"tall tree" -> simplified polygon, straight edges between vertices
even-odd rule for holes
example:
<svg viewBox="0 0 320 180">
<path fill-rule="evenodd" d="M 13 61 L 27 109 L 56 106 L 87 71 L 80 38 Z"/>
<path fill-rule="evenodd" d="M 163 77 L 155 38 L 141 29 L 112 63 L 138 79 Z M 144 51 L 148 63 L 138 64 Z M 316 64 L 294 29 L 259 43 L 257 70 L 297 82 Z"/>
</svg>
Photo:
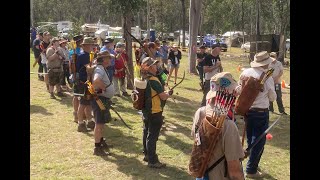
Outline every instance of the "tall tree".
<svg viewBox="0 0 320 180">
<path fill-rule="evenodd" d="M 181 0 L 182 10 L 182 34 L 183 32 L 182 46 L 185 47 L 185 33 L 186 19 L 186 9 L 185 0 Z"/>
<path fill-rule="evenodd" d="M 127 63 L 130 74 L 127 75 L 127 80 L 128 78 L 127 84 L 127 88 L 132 90 L 133 88 L 133 84 L 131 83 L 134 79 L 133 74 L 132 45 L 132 40 L 129 34 L 127 33 L 129 32 L 131 33 L 132 22 L 133 18 L 133 12 L 138 9 L 143 2 L 143 0 L 129 0 L 131 1 L 123 0 L 110 0 L 108 8 L 111 8 L 113 13 L 117 13 L 121 12 L 123 20 L 123 34 L 125 39 L 126 45 L 126 52 L 128 56 L 128 63 Z"/>
</svg>

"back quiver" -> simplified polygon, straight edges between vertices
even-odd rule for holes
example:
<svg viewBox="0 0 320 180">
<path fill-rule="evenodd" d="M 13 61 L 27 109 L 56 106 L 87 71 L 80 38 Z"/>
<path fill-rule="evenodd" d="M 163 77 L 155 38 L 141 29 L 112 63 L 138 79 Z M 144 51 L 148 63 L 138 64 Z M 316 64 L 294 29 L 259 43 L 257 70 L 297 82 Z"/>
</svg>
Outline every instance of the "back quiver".
<svg viewBox="0 0 320 180">
<path fill-rule="evenodd" d="M 205 117 L 202 121 L 200 126 L 196 134 L 196 138 L 192 149 L 190 162 L 189 163 L 189 174 L 195 178 L 199 178 L 203 177 L 205 172 L 208 167 L 208 163 L 211 161 L 213 151 L 220 137 L 221 131 L 222 129 L 222 125 L 226 117 L 226 115 L 221 115 L 219 116 L 213 116 L 213 118 L 207 117 Z M 220 122 L 218 123 L 214 123 L 215 125 L 212 124 L 212 122 Z"/>
<path fill-rule="evenodd" d="M 235 105 L 235 112 L 240 115 L 244 116 L 249 110 L 256 98 L 261 91 L 263 87 L 263 84 L 261 84 L 261 80 L 259 80 L 263 78 L 257 79 L 252 77 L 248 77 L 250 78 L 246 81 L 238 98 Z"/>
<path fill-rule="evenodd" d="M 135 89 L 132 94 L 131 97 L 133 101 L 133 107 L 138 110 L 142 110 L 144 108 L 145 102 L 145 92 L 147 85 L 147 81 L 145 80 L 141 80 L 137 78 L 135 78 L 134 81 L 134 85 Z"/>
</svg>

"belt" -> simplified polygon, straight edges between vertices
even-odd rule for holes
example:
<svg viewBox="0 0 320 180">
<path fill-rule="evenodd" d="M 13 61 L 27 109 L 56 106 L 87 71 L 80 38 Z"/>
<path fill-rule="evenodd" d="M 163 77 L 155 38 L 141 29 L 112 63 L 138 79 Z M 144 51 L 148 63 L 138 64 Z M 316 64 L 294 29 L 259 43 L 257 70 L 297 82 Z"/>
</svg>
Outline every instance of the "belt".
<svg viewBox="0 0 320 180">
<path fill-rule="evenodd" d="M 252 108 L 248 110 L 251 110 L 249 111 L 263 112 L 267 112 L 270 110 L 267 108 Z"/>
</svg>

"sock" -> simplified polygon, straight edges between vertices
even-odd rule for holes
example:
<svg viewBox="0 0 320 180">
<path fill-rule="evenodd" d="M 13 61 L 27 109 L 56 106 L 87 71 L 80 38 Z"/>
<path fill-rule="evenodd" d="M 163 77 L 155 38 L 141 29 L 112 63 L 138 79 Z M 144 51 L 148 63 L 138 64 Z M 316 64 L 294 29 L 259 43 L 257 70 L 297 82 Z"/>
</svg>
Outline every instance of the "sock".
<svg viewBox="0 0 320 180">
<path fill-rule="evenodd" d="M 101 147 L 101 143 L 99 142 L 100 143 L 95 143 L 95 147 Z"/>
<path fill-rule="evenodd" d="M 104 141 L 104 138 L 102 137 L 101 136 L 100 143 Z"/>
</svg>

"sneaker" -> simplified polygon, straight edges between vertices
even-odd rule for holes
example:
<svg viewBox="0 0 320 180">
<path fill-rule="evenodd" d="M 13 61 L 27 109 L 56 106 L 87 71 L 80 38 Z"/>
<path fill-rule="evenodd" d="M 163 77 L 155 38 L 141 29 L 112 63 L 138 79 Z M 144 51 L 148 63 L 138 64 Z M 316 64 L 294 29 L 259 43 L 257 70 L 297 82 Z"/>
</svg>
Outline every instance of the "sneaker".
<svg viewBox="0 0 320 180">
<path fill-rule="evenodd" d="M 154 163 L 155 164 L 148 163 L 148 167 L 153 168 L 162 168 L 166 167 L 166 164 L 158 162 Z"/>
<path fill-rule="evenodd" d="M 80 132 L 87 132 L 88 130 L 85 123 L 80 123 L 82 124 L 78 124 L 78 128 L 77 131 Z"/>
<path fill-rule="evenodd" d="M 257 170 L 258 171 L 254 174 L 251 174 L 247 173 L 246 176 L 248 178 L 259 178 L 263 177 L 263 174 Z"/>
<path fill-rule="evenodd" d="M 50 93 L 50 98 L 52 99 L 56 99 L 55 95 L 53 94 L 55 93 Z"/>
<path fill-rule="evenodd" d="M 40 76 L 38 77 L 39 81 L 44 81 L 44 77 L 42 76 Z"/>
<path fill-rule="evenodd" d="M 127 97 L 131 96 L 126 92 L 123 92 L 122 95 L 126 97 Z"/>
<path fill-rule="evenodd" d="M 91 129 L 94 129 L 95 127 L 95 122 L 91 120 L 89 120 L 87 124 L 87 127 Z"/>
<path fill-rule="evenodd" d="M 102 147 L 96 147 L 95 146 L 93 155 L 100 156 L 107 156 L 111 154 L 109 152 L 105 152 Z"/>
</svg>

